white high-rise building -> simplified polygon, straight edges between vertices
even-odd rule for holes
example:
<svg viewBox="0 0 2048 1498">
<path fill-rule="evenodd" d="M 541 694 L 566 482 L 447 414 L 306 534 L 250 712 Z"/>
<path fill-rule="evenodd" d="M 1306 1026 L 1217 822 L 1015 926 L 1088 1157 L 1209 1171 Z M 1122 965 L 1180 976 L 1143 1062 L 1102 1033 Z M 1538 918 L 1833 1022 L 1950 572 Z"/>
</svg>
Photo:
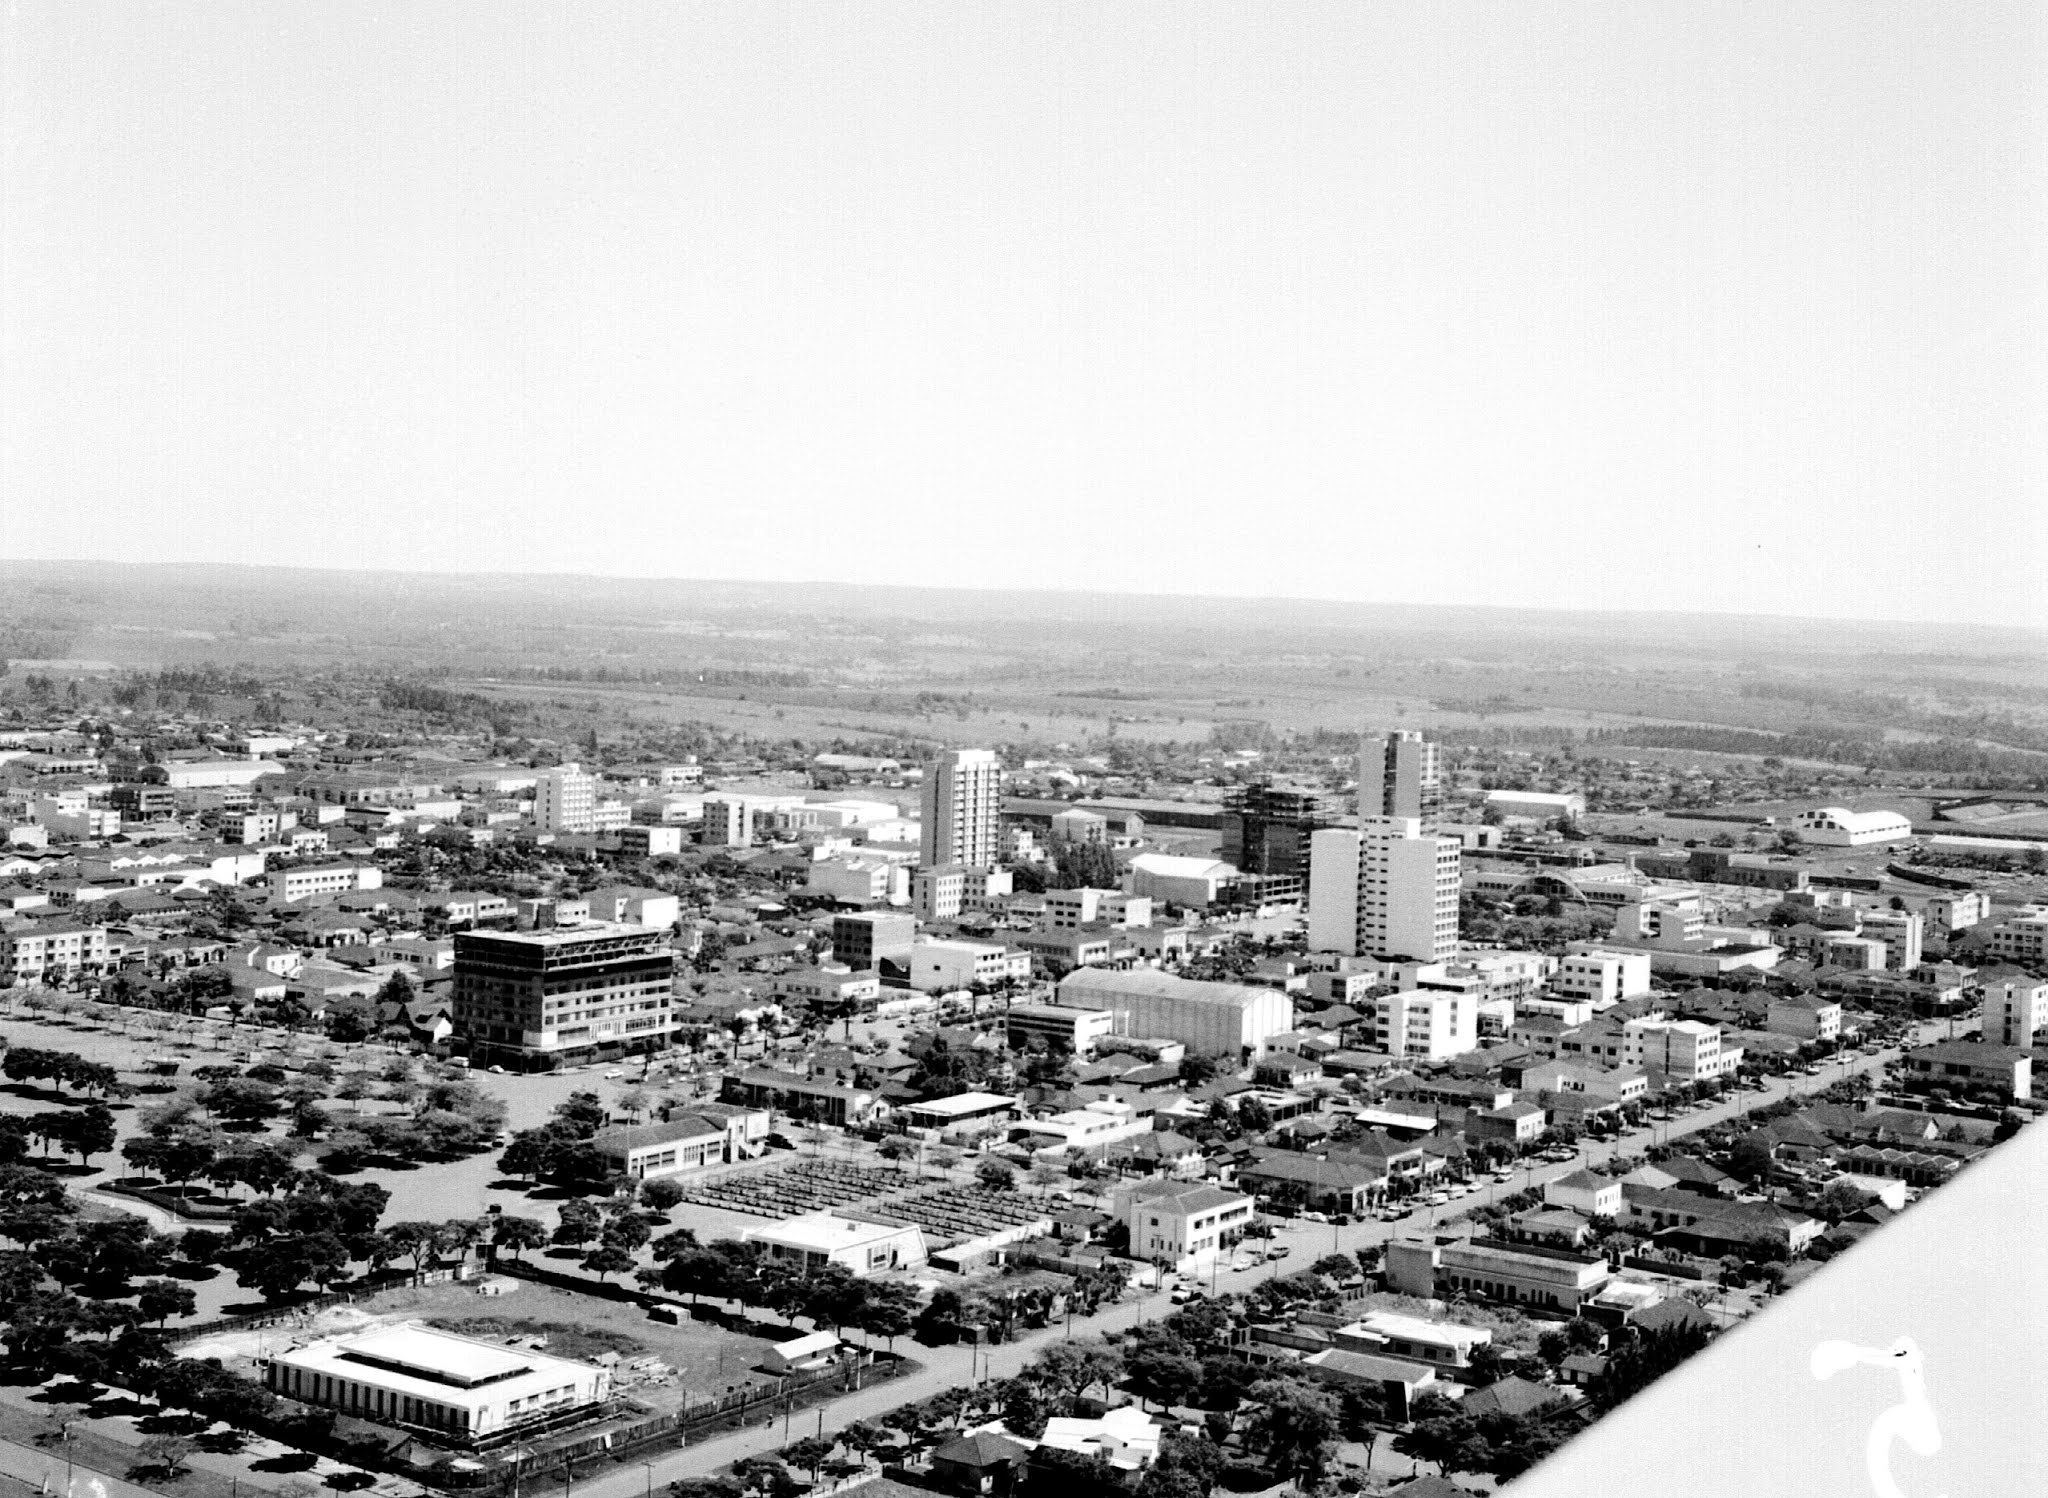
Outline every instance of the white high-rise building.
<svg viewBox="0 0 2048 1498">
<path fill-rule="evenodd" d="M 1457 953 L 1461 858 L 1458 839 L 1425 834 L 1418 818 L 1364 817 L 1360 827 L 1318 830 L 1312 837 L 1308 927 L 1310 950 L 1425 962 L 1443 961 Z"/>
<path fill-rule="evenodd" d="M 951 865 L 988 868 L 1001 862 L 1001 765 L 994 751 L 983 749 L 954 750 L 927 764 L 921 796 L 920 865 L 927 868 Z"/>
<path fill-rule="evenodd" d="M 533 821 L 538 828 L 557 832 L 587 833 L 595 830 L 597 777 L 582 771 L 579 764 L 570 762 L 539 774 L 535 783 Z"/>
<path fill-rule="evenodd" d="M 1359 812 L 1362 817 L 1414 818 L 1433 825 L 1441 811 L 1442 791 L 1439 747 L 1412 730 L 1400 730 L 1364 740 L 1359 758 Z"/>
</svg>

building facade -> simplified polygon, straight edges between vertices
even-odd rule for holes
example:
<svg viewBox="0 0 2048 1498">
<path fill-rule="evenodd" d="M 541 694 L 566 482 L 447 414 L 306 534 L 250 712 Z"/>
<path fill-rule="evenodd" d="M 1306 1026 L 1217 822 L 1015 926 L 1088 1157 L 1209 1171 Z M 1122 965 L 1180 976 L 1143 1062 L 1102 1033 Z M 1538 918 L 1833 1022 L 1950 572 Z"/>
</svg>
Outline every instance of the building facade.
<svg viewBox="0 0 2048 1498">
<path fill-rule="evenodd" d="M 667 1048 L 674 1028 L 674 955 L 662 931 L 635 925 L 608 923 L 543 932 L 463 932 L 456 934 L 452 1021 L 473 1056 L 529 1068 Z"/>
<path fill-rule="evenodd" d="M 993 751 L 983 749 L 954 750 L 928 763 L 921 792 L 920 865 L 927 866 L 959 864 L 987 867 L 1001 861 L 1001 764 Z"/>
<path fill-rule="evenodd" d="M 1360 820 L 1377 817 L 1414 819 L 1433 826 L 1442 808 L 1442 781 L 1439 748 L 1416 731 L 1402 730 L 1367 738 L 1361 746 L 1358 770 Z"/>
<path fill-rule="evenodd" d="M 1308 925 L 1310 950 L 1428 962 L 1443 961 L 1456 954 L 1462 853 L 1458 839 L 1424 834 L 1421 821 L 1411 818 L 1364 818 L 1359 829 L 1327 829 L 1313 834 Z"/>
</svg>

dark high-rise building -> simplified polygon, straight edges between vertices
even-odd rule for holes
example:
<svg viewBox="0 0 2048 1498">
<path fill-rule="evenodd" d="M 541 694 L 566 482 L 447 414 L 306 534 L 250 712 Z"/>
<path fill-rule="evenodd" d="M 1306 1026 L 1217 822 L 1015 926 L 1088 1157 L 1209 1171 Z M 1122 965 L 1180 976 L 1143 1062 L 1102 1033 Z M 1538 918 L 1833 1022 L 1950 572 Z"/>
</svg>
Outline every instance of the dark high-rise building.
<svg viewBox="0 0 2048 1498">
<path fill-rule="evenodd" d="M 538 1069 L 667 1048 L 672 1037 L 674 954 L 663 931 L 636 925 L 593 924 L 535 933 L 463 932 L 456 934 L 452 1016 L 457 1035 L 468 1042 L 471 1056 Z"/>
<path fill-rule="evenodd" d="M 1281 899 L 1303 896 L 1307 887 L 1311 835 L 1318 829 L 1334 825 L 1340 812 L 1337 798 L 1317 789 L 1278 785 L 1268 781 L 1236 789 L 1225 798 L 1220 858 L 1254 880 L 1261 899 Z"/>
</svg>

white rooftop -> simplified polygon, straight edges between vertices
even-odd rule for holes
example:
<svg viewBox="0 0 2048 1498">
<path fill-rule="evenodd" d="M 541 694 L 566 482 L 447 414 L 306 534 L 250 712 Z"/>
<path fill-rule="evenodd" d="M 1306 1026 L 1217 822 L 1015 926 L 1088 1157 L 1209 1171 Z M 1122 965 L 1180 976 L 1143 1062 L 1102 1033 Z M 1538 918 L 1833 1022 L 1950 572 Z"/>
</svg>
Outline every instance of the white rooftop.
<svg viewBox="0 0 2048 1498">
<path fill-rule="evenodd" d="M 1017 1100 L 1013 1096 L 971 1091 L 951 1096 L 909 1104 L 906 1110 L 946 1117 L 960 1117 L 1004 1107 L 1014 1107 Z"/>
<path fill-rule="evenodd" d="M 1083 1455 L 1104 1454 L 1112 1466 L 1130 1470 L 1150 1464 L 1158 1454 L 1161 1438 L 1161 1426 L 1132 1405 L 1124 1405 L 1097 1419 L 1058 1417 L 1049 1420 L 1038 1444 Z"/>
<path fill-rule="evenodd" d="M 888 1239 L 912 1230 L 903 1227 L 872 1223 L 839 1216 L 827 1209 L 786 1219 L 770 1226 L 745 1229 L 742 1240 L 770 1242 L 807 1251 L 827 1254 Z"/>
<path fill-rule="evenodd" d="M 1469 1347 L 1491 1343 L 1491 1330 L 1433 1321 L 1391 1312 L 1375 1311 L 1369 1313 L 1353 1326 L 1381 1336 L 1442 1345 Z"/>
</svg>

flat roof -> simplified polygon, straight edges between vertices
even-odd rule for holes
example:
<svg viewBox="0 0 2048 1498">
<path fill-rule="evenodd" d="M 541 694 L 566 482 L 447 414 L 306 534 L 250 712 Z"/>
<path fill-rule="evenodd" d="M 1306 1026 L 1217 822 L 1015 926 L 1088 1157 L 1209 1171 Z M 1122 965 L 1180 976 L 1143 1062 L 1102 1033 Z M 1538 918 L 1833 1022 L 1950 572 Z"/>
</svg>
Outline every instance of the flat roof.
<svg viewBox="0 0 2048 1498">
<path fill-rule="evenodd" d="M 883 1225 L 840 1216 L 830 1211 L 821 1211 L 790 1218 L 770 1226 L 745 1229 L 742 1241 L 763 1241 L 810 1251 L 827 1253 L 861 1246 L 918 1230 L 913 1227 Z"/>
<path fill-rule="evenodd" d="M 492 1400 L 500 1394 L 517 1395 L 528 1383 L 551 1388 L 566 1378 L 574 1381 L 602 1371 L 594 1365 L 470 1338 L 413 1323 L 404 1323 L 346 1337 L 322 1340 L 278 1354 L 275 1361 L 292 1367 L 370 1383 L 382 1388 L 440 1402 L 476 1403 L 478 1391 L 489 1388 Z"/>
<path fill-rule="evenodd" d="M 947 1097 L 923 1101 L 908 1105 L 907 1111 L 933 1114 L 944 1117 L 957 1117 L 1004 1107 L 1015 1107 L 1017 1102 L 1016 1097 L 983 1092 L 967 1092 Z"/>
<path fill-rule="evenodd" d="M 1373 1311 L 1354 1324 L 1353 1328 L 1391 1337 L 1400 1337 L 1419 1342 L 1430 1342 L 1467 1346 L 1491 1342 L 1491 1330 L 1441 1322 L 1436 1322 L 1392 1312 Z"/>
</svg>

